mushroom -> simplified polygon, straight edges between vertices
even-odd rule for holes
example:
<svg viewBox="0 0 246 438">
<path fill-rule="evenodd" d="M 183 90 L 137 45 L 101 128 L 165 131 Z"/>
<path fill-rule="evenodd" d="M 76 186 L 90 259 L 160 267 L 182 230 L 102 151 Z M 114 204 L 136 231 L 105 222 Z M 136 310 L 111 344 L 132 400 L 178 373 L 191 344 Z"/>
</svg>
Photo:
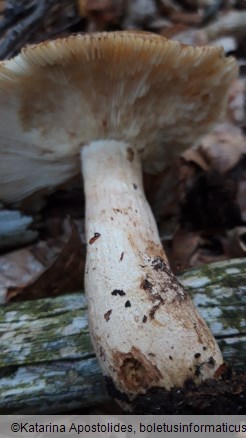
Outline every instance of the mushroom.
<svg viewBox="0 0 246 438">
<path fill-rule="evenodd" d="M 153 34 L 130 32 L 113 32 L 87 35 L 80 35 L 27 47 L 16 57 L 0 64 L 0 103 L 2 110 L 0 122 L 0 199 L 7 203 L 18 201 L 41 189 L 57 186 L 79 173 L 82 165 L 86 203 L 86 220 L 87 252 L 85 286 L 88 303 L 91 338 L 104 375 L 114 397 L 132 406 L 136 397 L 146 394 L 154 387 L 167 391 L 174 387 L 183 387 L 187 379 L 198 383 L 215 376 L 223 362 L 219 347 L 207 326 L 197 312 L 189 296 L 170 270 L 153 215 L 145 197 L 142 178 L 142 167 L 146 172 L 156 173 L 169 165 L 177 154 L 209 131 L 222 113 L 230 84 L 237 74 L 237 67 L 234 58 L 224 58 L 222 49 L 217 47 L 190 47 Z"/>
</svg>

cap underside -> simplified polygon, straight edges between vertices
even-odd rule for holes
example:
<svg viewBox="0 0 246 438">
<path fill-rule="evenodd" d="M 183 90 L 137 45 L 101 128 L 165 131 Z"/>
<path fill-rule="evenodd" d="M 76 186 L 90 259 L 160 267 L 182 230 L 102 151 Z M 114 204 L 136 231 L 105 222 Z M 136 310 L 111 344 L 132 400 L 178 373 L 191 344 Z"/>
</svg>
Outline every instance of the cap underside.
<svg viewBox="0 0 246 438">
<path fill-rule="evenodd" d="M 237 67 L 234 58 L 224 58 L 222 49 L 213 47 L 190 47 L 155 35 L 129 32 L 117 32 L 72 36 L 68 38 L 27 47 L 16 58 L 0 63 L 0 104 L 2 108 L 0 122 L 0 200 L 7 201 L 19 200 L 39 189 L 62 183 L 80 171 L 79 153 L 82 145 L 101 139 L 113 139 L 127 142 L 141 152 L 145 171 L 156 172 L 170 162 L 179 151 L 195 143 L 200 136 L 206 133 L 220 116 L 230 83 L 237 73 Z"/>
</svg>

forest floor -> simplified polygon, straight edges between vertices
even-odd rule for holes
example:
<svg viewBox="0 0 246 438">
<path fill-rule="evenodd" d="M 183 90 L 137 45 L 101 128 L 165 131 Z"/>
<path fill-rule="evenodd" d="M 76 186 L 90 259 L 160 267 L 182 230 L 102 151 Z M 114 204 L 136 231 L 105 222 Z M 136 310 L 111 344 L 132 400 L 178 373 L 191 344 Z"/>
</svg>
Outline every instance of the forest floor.
<svg viewBox="0 0 246 438">
<path fill-rule="evenodd" d="M 209 134 L 202 138 L 195 150 L 191 147 L 181 154 L 169 169 L 157 176 L 144 175 L 145 190 L 157 220 L 162 242 L 167 251 L 172 269 L 176 273 L 211 262 L 246 256 L 246 98 L 246 0 L 62 0 L 58 1 L 38 0 L 0 0 L 0 59 L 7 59 L 17 54 L 25 45 L 77 33 L 134 29 L 154 32 L 185 44 L 222 46 L 227 56 L 232 55 L 237 58 L 239 66 L 239 76 L 233 83 L 230 90 L 225 117 Z M 10 207 L 0 202 L 0 302 L 4 304 L 12 301 L 45 298 L 49 289 L 49 297 L 80 290 L 84 271 L 85 253 L 84 214 L 84 198 L 81 178 L 79 177 L 47 196 L 29 200 Z"/>
</svg>

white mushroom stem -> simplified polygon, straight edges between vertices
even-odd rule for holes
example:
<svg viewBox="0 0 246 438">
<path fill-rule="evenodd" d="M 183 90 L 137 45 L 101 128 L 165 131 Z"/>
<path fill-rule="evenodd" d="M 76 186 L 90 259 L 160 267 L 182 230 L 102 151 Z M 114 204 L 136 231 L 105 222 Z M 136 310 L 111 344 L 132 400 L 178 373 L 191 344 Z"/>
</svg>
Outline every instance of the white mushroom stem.
<svg viewBox="0 0 246 438">
<path fill-rule="evenodd" d="M 158 233 L 157 227 L 152 213 L 144 194 L 140 156 L 126 143 L 115 141 L 97 141 L 83 148 L 81 153 L 86 201 L 86 233 L 88 246 L 86 263 L 85 286 L 88 302 L 90 327 L 93 343 L 104 374 L 117 389 L 132 399 L 137 394 L 145 393 L 150 387 L 160 387 L 168 390 L 173 387 L 182 387 L 188 378 L 198 383 L 205 379 L 213 377 L 223 361 L 220 351 L 212 334 L 195 309 L 189 297 L 170 270 Z"/>
</svg>

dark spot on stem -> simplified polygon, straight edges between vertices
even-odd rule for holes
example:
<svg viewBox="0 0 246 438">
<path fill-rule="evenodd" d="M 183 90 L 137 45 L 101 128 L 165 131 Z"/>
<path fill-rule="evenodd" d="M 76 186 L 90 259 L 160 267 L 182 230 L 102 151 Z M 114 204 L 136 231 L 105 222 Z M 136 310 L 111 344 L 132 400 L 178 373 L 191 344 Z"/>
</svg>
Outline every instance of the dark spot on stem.
<svg viewBox="0 0 246 438">
<path fill-rule="evenodd" d="M 144 279 L 141 283 L 140 287 L 145 290 L 149 290 L 149 291 L 151 290 L 153 285 L 146 279 Z"/>
<path fill-rule="evenodd" d="M 108 310 L 104 315 L 104 319 L 108 322 L 110 318 L 112 311 L 112 309 Z"/>
<path fill-rule="evenodd" d="M 194 358 L 198 359 L 201 355 L 200 353 L 195 353 L 194 356 Z"/>
<path fill-rule="evenodd" d="M 136 191 L 138 187 L 134 182 L 133 187 Z"/>
<path fill-rule="evenodd" d="M 125 304 L 126 309 L 127 307 L 131 307 L 131 304 L 129 300 L 127 300 Z"/>
<path fill-rule="evenodd" d="M 155 257 L 152 263 L 153 269 L 157 271 L 162 270 L 160 271 L 165 271 L 165 268 L 167 268 L 166 264 L 162 258 L 158 256 L 159 257 Z"/>
<path fill-rule="evenodd" d="M 147 317 L 148 316 L 144 315 L 142 321 L 144 323 L 146 323 L 147 319 Z"/>
<path fill-rule="evenodd" d="M 132 148 L 128 147 L 127 150 L 127 160 L 131 162 L 133 161 L 134 157 L 134 152 Z"/>
<path fill-rule="evenodd" d="M 170 268 L 166 262 L 159 256 L 158 256 L 153 259 L 152 263 L 151 263 L 154 270 L 156 271 L 160 271 L 164 272 L 167 276 L 166 283 L 165 282 L 166 290 L 173 290 L 175 293 L 175 295 L 172 302 L 174 303 L 177 302 L 181 302 L 187 299 L 188 299 L 188 297 L 187 293 L 172 272 Z M 165 289 L 163 289 L 163 292 L 165 292 Z"/>
<path fill-rule="evenodd" d="M 111 294 L 111 295 L 115 296 L 119 295 L 120 296 L 124 296 L 127 294 L 122 290 L 120 290 L 116 289 L 112 291 Z"/>
<path fill-rule="evenodd" d="M 89 240 L 89 244 L 93 244 L 101 235 L 100 233 L 96 232 L 95 232 L 93 237 Z"/>
<path fill-rule="evenodd" d="M 105 361 L 106 359 L 105 354 L 101 346 L 99 350 L 99 355 L 102 360 Z"/>
<path fill-rule="evenodd" d="M 122 261 L 124 256 L 124 252 L 122 252 L 120 257 L 120 261 Z"/>
<path fill-rule="evenodd" d="M 215 361 L 213 357 L 211 356 L 208 360 L 208 364 L 212 367 L 214 367 L 216 362 Z"/>
<path fill-rule="evenodd" d="M 197 378 L 200 374 L 200 371 L 201 365 L 196 365 L 195 369 L 195 373 L 194 373 Z"/>
<path fill-rule="evenodd" d="M 163 302 L 163 300 L 159 301 L 159 303 L 153 306 L 149 313 L 150 318 L 153 319 L 154 319 L 156 311 L 157 311 Z"/>
</svg>

